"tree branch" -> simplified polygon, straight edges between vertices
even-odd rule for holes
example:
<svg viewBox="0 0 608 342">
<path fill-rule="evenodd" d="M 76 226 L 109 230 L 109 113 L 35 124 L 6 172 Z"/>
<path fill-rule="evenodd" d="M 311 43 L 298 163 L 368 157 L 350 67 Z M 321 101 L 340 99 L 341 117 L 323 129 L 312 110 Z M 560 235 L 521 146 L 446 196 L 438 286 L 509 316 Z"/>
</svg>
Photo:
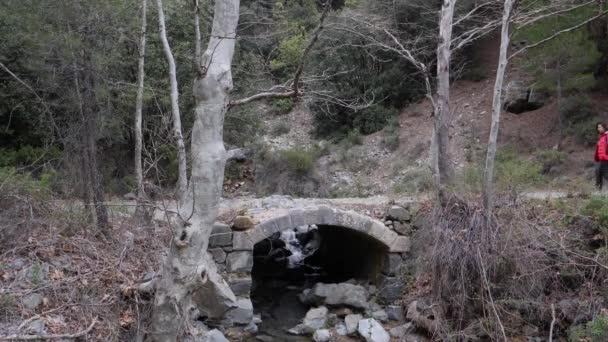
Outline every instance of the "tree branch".
<svg viewBox="0 0 608 342">
<path fill-rule="evenodd" d="M 44 340 L 57 339 L 75 339 L 87 335 L 93 328 L 97 322 L 97 316 L 89 326 L 85 329 L 79 332 L 72 334 L 45 335 L 12 335 L 0 337 L 0 341 L 16 341 L 20 340 L 25 341 Z"/>
<path fill-rule="evenodd" d="M 539 46 L 547 42 L 552 40 L 561 35 L 575 30 L 608 14 L 608 11 L 605 11 L 580 23 L 576 25 L 566 29 L 561 30 L 552 35 L 533 44 L 524 47 L 520 49 L 511 55 L 509 58 L 510 60 L 525 51 L 532 48 Z"/>
</svg>

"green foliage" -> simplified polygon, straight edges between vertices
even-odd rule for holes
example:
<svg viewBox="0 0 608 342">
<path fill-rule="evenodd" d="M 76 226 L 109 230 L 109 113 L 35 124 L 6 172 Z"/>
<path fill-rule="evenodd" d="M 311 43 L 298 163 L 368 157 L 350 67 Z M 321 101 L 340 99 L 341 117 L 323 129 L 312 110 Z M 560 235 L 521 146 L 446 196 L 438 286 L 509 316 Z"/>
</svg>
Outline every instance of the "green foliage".
<svg viewBox="0 0 608 342">
<path fill-rule="evenodd" d="M 271 134 L 274 136 L 280 136 L 286 134 L 290 132 L 290 127 L 288 123 L 283 121 L 279 121 L 274 124 L 271 130 Z"/>
<path fill-rule="evenodd" d="M 581 209 L 581 214 L 592 217 L 603 227 L 608 228 L 608 198 L 603 196 L 595 196 L 588 200 L 584 203 Z"/>
<path fill-rule="evenodd" d="M 587 28 L 583 27 L 576 30 L 564 33 L 545 43 L 528 51 L 525 56 L 524 67 L 535 76 L 537 88 L 542 91 L 555 92 L 559 83 L 564 92 L 576 91 L 583 92 L 592 89 L 595 85 L 595 79 L 593 75 L 594 68 L 601 55 Z M 570 12 L 566 15 L 550 16 L 524 28 L 516 33 L 515 40 L 525 41 L 529 43 L 537 42 L 554 34 L 558 31 L 575 25 L 597 14 L 590 7 L 585 7 Z"/>
<path fill-rule="evenodd" d="M 384 146 L 388 148 L 391 152 L 397 150 L 400 144 L 400 132 L 399 117 L 394 115 L 389 121 L 384 130 L 383 138 L 383 142 Z"/>
<path fill-rule="evenodd" d="M 15 299 L 13 295 L 9 293 L 3 293 L 1 294 L 0 295 L 0 318 L 5 317 L 17 311 L 18 307 Z"/>
<path fill-rule="evenodd" d="M 271 103 L 271 112 L 276 115 L 282 115 L 290 113 L 293 109 L 294 107 L 294 103 L 292 98 L 283 98 L 281 99 L 274 99 Z"/>
<path fill-rule="evenodd" d="M 599 116 L 594 108 L 590 98 L 585 95 L 574 95 L 565 98 L 562 102 L 560 113 L 566 126 L 567 132 L 574 135 L 579 142 L 590 146 L 595 144 L 597 137 L 596 124 L 599 120 Z"/>
<path fill-rule="evenodd" d="M 552 149 L 548 150 L 543 150 L 536 153 L 536 157 L 537 161 L 541 164 L 541 172 L 544 174 L 550 173 L 557 167 L 564 165 L 568 157 L 567 153 L 557 150 Z"/>
<path fill-rule="evenodd" d="M 342 141 L 345 145 L 348 148 L 357 145 L 362 145 L 363 143 L 363 138 L 358 128 L 349 131 L 346 135 Z"/>
<path fill-rule="evenodd" d="M 509 148 L 498 151 L 496 158 L 496 179 L 499 190 L 508 191 L 514 196 L 518 195 L 519 191 L 537 185 L 543 181 L 543 177 L 541 173 L 541 165 L 531 160 L 521 158 L 515 149 Z"/>
<path fill-rule="evenodd" d="M 278 49 L 278 56 L 271 61 L 271 69 L 274 71 L 279 71 L 285 74 L 287 74 L 294 71 L 298 64 L 303 51 L 307 42 L 307 38 L 305 33 L 302 33 L 289 37 L 280 42 Z"/>
<path fill-rule="evenodd" d="M 568 336 L 570 341 L 579 341 L 602 342 L 608 340 L 608 316 L 604 314 L 600 314 L 593 320 L 583 325 L 578 325 L 570 328 Z"/>
<path fill-rule="evenodd" d="M 401 173 L 401 175 L 394 186 L 393 191 L 396 193 L 406 193 L 411 194 L 422 193 L 431 190 L 433 187 L 433 181 L 432 176 L 430 170 L 426 169 L 411 169 Z"/>
<path fill-rule="evenodd" d="M 58 159 L 61 155 L 61 151 L 55 146 L 46 148 L 42 147 L 34 147 L 29 145 L 25 145 L 14 149 L 10 148 L 0 148 L 0 167 L 8 167 L 12 166 L 17 167 L 28 167 L 39 166 L 51 161 Z"/>
<path fill-rule="evenodd" d="M 280 152 L 280 157 L 285 163 L 288 169 L 297 173 L 302 174 L 308 173 L 312 170 L 314 166 L 315 156 L 313 152 L 309 150 L 301 148 L 291 148 L 293 149 L 284 150 Z"/>
</svg>

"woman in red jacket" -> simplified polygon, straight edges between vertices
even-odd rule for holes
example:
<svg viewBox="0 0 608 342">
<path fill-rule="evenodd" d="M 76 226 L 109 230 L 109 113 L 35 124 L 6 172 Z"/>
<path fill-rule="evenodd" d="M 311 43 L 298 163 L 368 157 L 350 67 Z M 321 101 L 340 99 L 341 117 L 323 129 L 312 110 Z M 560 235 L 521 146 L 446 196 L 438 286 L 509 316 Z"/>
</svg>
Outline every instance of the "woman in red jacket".
<svg viewBox="0 0 608 342">
<path fill-rule="evenodd" d="M 597 129 L 599 137 L 596 147 L 595 156 L 595 160 L 598 164 L 596 170 L 596 185 L 600 191 L 602 190 L 603 184 L 603 180 L 608 177 L 608 137 L 607 126 L 603 123 L 597 123 Z"/>
</svg>

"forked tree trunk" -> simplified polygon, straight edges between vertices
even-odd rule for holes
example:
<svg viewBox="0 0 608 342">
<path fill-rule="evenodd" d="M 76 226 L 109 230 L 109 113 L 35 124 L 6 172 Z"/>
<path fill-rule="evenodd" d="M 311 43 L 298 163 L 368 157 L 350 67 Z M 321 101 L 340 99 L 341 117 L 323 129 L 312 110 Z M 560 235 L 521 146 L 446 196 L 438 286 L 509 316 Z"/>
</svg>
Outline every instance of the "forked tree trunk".
<svg viewBox="0 0 608 342">
<path fill-rule="evenodd" d="M 141 25 L 138 64 L 138 76 L 137 80 L 138 86 L 137 90 L 134 128 L 135 134 L 135 146 L 134 157 L 135 173 L 137 184 L 137 198 L 136 217 L 143 217 L 145 209 L 142 205 L 145 198 L 145 194 L 142 163 L 143 134 L 142 127 L 142 119 L 145 71 L 144 70 L 145 56 L 147 20 L 146 16 L 147 12 L 147 0 L 142 0 Z"/>
<path fill-rule="evenodd" d="M 215 0 L 214 17 L 210 41 L 202 58 L 203 72 L 195 81 L 193 91 L 196 103 L 191 149 L 192 159 L 192 170 L 188 191 L 181 198 L 179 207 L 181 220 L 174 225 L 173 241 L 163 267 L 160 281 L 157 285 L 150 337 L 151 341 L 176 341 L 183 330 L 184 324 L 188 324 L 191 308 L 195 307 L 204 315 L 210 318 L 219 318 L 237 303 L 234 295 L 226 283 L 217 272 L 215 265 L 207 252 L 210 234 L 218 212 L 220 197 L 222 193 L 226 155 L 223 140 L 223 130 L 224 116 L 227 109 L 229 92 L 232 88 L 231 64 L 235 47 L 235 36 L 239 15 L 239 0 Z"/>
<path fill-rule="evenodd" d="M 159 27 L 160 38 L 163 46 L 163 50 L 169 66 L 170 94 L 174 137 L 177 149 L 178 161 L 178 180 L 177 189 L 180 196 L 186 192 L 187 188 L 187 182 L 186 151 L 183 136 L 181 122 L 181 117 L 179 107 L 179 100 L 178 85 L 176 75 L 176 67 L 175 62 L 170 45 L 168 41 L 165 25 L 165 19 L 162 0 L 157 0 Z"/>
<path fill-rule="evenodd" d="M 456 0 L 444 0 L 442 7 L 440 21 L 439 43 L 437 50 L 437 90 L 434 126 L 432 138 L 432 146 L 431 156 L 434 172 L 435 183 L 440 200 L 444 198 L 446 186 L 450 184 L 453 178 L 453 170 L 449 150 L 449 125 L 448 120 L 450 116 L 450 71 L 452 28 L 454 11 Z"/>
<path fill-rule="evenodd" d="M 499 58 L 494 89 L 492 115 L 491 127 L 488 144 L 484 174 L 483 197 L 486 219 L 490 219 L 493 207 L 494 187 L 494 177 L 495 161 L 500 120 L 502 109 L 502 93 L 505 73 L 508 63 L 508 49 L 510 41 L 509 24 L 514 0 L 504 0 L 504 7 L 502 20 L 501 39 Z"/>
</svg>

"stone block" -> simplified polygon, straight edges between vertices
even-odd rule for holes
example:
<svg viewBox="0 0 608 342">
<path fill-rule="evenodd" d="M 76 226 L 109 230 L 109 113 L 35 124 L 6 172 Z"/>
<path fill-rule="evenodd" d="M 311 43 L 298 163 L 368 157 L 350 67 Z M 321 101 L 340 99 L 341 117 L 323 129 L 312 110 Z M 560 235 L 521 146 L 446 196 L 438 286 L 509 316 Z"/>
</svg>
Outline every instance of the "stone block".
<svg viewBox="0 0 608 342">
<path fill-rule="evenodd" d="M 236 296 L 245 297 L 249 297 L 252 285 L 252 277 L 231 277 L 228 279 L 228 283 L 231 289 Z"/>
<path fill-rule="evenodd" d="M 254 244 L 249 234 L 242 232 L 237 232 L 233 233 L 233 242 L 232 246 L 234 251 L 252 251 L 254 246 Z"/>
<path fill-rule="evenodd" d="M 412 231 L 412 229 L 411 224 L 403 222 L 395 222 L 394 225 L 394 229 L 398 234 L 403 235 L 407 235 L 407 236 L 411 235 Z"/>
<path fill-rule="evenodd" d="M 234 308 L 228 311 L 226 315 L 226 319 L 234 324 L 241 325 L 247 325 L 252 321 L 253 317 L 253 305 L 250 299 L 246 298 L 237 298 L 237 307 Z"/>
<path fill-rule="evenodd" d="M 253 265 L 253 253 L 249 251 L 240 251 L 236 252 L 233 252 L 229 254 L 226 260 L 227 270 L 229 272 L 251 272 Z"/>
<path fill-rule="evenodd" d="M 232 238 L 233 234 L 231 228 L 227 225 L 219 223 L 215 223 L 210 236 L 209 245 L 210 248 L 219 247 L 230 246 L 232 243 Z"/>
<path fill-rule="evenodd" d="M 329 207 L 323 206 L 322 206 L 318 208 L 317 212 L 318 218 L 317 216 L 318 223 L 316 224 L 323 225 L 335 225 L 337 224 L 336 215 L 335 211 Z"/>
<path fill-rule="evenodd" d="M 246 232 L 246 233 L 250 238 L 252 242 L 254 245 L 259 242 L 268 237 L 264 234 L 260 228 L 259 224 L 257 227 L 253 229 Z"/>
<path fill-rule="evenodd" d="M 369 225 L 369 229 L 368 234 L 378 240 L 382 242 L 382 238 L 388 230 L 389 231 L 390 231 L 385 225 L 378 221 L 373 220 L 370 226 Z"/>
<path fill-rule="evenodd" d="M 393 242 L 390 246 L 390 252 L 397 253 L 406 253 L 410 251 L 411 247 L 411 242 L 408 236 L 398 236 Z"/>
<path fill-rule="evenodd" d="M 307 221 L 304 210 L 299 209 L 295 209 L 289 211 L 291 226 L 281 228 L 289 228 L 306 225 L 309 224 Z"/>
<path fill-rule="evenodd" d="M 214 249 L 209 249 L 209 253 L 212 255 L 213 259 L 216 263 L 224 263 L 226 259 L 226 253 L 223 249 L 219 248 L 212 248 Z"/>
<path fill-rule="evenodd" d="M 389 276 L 394 276 L 399 274 L 399 271 L 403 263 L 403 260 L 399 254 L 393 253 L 388 253 L 385 257 L 383 264 L 382 273 Z"/>
<path fill-rule="evenodd" d="M 283 228 L 280 224 L 282 223 L 282 220 L 277 218 L 273 218 L 262 223 L 257 226 L 256 229 L 264 235 L 264 237 L 268 237 L 279 231 Z"/>
<path fill-rule="evenodd" d="M 387 228 L 384 234 L 380 239 L 381 242 L 387 246 L 389 246 L 389 247 L 396 241 L 399 236 L 398 234 L 393 231 Z"/>
<path fill-rule="evenodd" d="M 399 277 L 395 277 L 381 276 L 381 283 L 379 287 L 378 299 L 380 303 L 387 304 L 391 304 L 402 298 L 405 283 L 403 279 Z"/>
<path fill-rule="evenodd" d="M 405 208 L 400 206 L 392 206 L 388 209 L 387 214 L 388 218 L 392 220 L 401 222 L 405 222 L 410 220 L 410 215 L 409 210 Z"/>
</svg>

